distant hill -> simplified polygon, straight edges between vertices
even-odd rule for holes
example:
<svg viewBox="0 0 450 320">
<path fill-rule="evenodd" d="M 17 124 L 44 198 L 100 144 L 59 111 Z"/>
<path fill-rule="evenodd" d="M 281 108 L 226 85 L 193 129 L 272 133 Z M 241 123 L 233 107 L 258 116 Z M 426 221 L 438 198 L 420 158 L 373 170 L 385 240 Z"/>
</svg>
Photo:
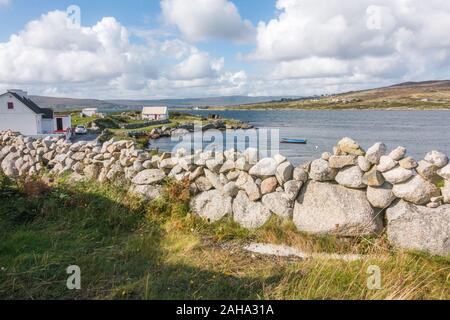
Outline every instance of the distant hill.
<svg viewBox="0 0 450 320">
<path fill-rule="evenodd" d="M 282 101 L 273 101 L 247 105 L 237 106 L 233 108 L 248 109 L 310 109 L 314 110 L 321 109 L 328 110 L 351 109 L 421 109 L 425 110 L 440 109 L 450 109 L 450 80 L 439 80 L 435 81 L 413 82 L 407 82 L 385 87 L 359 91 L 355 91 L 332 95 L 326 95 L 318 97 L 313 97 Z"/>
<path fill-rule="evenodd" d="M 229 106 L 245 104 L 251 104 L 283 99 L 284 97 L 259 97 L 237 96 L 202 98 L 172 99 L 148 100 L 108 100 L 86 99 L 63 98 L 39 96 L 30 96 L 39 106 L 46 108 L 52 108 L 59 111 L 74 109 L 79 109 L 85 107 L 97 107 L 101 110 L 107 111 L 112 110 L 140 110 L 143 105 L 151 106 L 164 105 L 171 107 L 191 107 L 198 106 L 202 107 L 207 106 Z"/>
</svg>

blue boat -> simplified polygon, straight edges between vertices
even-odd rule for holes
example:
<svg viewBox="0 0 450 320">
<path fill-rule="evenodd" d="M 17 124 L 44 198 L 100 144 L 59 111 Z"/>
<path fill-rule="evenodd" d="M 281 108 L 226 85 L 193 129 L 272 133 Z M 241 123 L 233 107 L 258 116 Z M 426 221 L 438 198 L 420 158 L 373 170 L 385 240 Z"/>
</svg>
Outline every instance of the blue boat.
<svg viewBox="0 0 450 320">
<path fill-rule="evenodd" d="M 303 139 L 288 139 L 284 138 L 283 140 L 282 138 L 282 143 L 299 144 L 307 144 L 307 140 Z"/>
</svg>

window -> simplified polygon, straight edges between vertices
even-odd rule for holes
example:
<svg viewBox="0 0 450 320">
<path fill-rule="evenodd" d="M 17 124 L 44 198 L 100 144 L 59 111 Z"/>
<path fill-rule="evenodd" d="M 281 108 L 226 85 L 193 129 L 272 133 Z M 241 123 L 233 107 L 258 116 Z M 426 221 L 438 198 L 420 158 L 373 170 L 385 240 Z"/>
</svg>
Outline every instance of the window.
<svg viewBox="0 0 450 320">
<path fill-rule="evenodd" d="M 14 103 L 12 102 L 8 102 L 7 106 L 8 104 L 8 110 L 13 110 L 14 108 Z"/>
</svg>

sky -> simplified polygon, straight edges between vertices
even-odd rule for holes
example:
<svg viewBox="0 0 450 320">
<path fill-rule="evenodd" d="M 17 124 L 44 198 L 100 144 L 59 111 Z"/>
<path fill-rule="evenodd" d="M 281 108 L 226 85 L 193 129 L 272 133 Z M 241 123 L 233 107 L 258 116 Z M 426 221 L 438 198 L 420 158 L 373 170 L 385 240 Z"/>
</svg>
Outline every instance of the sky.
<svg viewBox="0 0 450 320">
<path fill-rule="evenodd" d="M 419 81 L 450 78 L 450 1 L 444 0 L 160 0 L 71 0 L 0 0 L 0 92 L 12 88 L 21 88 L 32 94 L 65 97 L 109 99 L 148 99 L 202 97 L 237 95 L 260 96 L 306 96 L 342 92 L 382 86 L 408 81 Z"/>
</svg>

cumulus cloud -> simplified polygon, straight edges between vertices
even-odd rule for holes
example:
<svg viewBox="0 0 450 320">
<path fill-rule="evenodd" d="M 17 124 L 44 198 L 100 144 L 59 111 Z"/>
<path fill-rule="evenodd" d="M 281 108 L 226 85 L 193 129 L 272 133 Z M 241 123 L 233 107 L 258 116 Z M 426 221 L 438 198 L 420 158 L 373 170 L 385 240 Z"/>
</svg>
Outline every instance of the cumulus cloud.
<svg viewBox="0 0 450 320">
<path fill-rule="evenodd" d="M 202 41 L 212 39 L 222 39 L 231 40 L 237 42 L 245 42 L 252 41 L 255 35 L 254 28 L 250 21 L 242 19 L 237 8 L 232 1 L 224 0 L 192 0 L 188 1 L 182 0 L 161 0 L 161 7 L 164 16 L 169 23 L 175 25 L 188 40 L 193 41 Z"/>
<path fill-rule="evenodd" d="M 9 41 L 0 43 L 0 87 L 19 86 L 36 88 L 38 92 L 53 93 L 57 95 L 119 97 L 126 95 L 141 95 L 168 96 L 171 87 L 178 88 L 181 82 L 183 88 L 198 87 L 202 81 L 213 88 L 220 89 L 226 75 L 223 58 L 215 58 L 191 45 L 178 39 L 168 40 L 149 40 L 144 44 L 134 44 L 130 42 L 129 31 L 114 18 L 107 16 L 91 27 L 72 28 L 67 23 L 66 13 L 59 11 L 53 11 L 27 24 L 23 31 L 11 36 Z M 165 82 L 166 89 L 154 90 L 153 85 Z M 190 95 L 197 94 L 190 91 Z"/>
<path fill-rule="evenodd" d="M 280 81 L 285 80 L 286 86 L 292 85 L 293 79 L 303 79 L 314 78 L 334 81 L 322 81 L 326 83 L 342 83 L 342 87 L 353 86 L 355 81 L 382 83 L 406 80 L 420 80 L 428 78 L 448 77 L 450 62 L 450 38 L 444 34 L 450 29 L 450 1 L 432 0 L 425 2 L 418 0 L 364 0 L 352 1 L 330 0 L 278 0 L 276 6 L 279 12 L 277 17 L 267 22 L 260 22 L 257 28 L 257 47 L 248 57 L 252 60 L 261 61 L 272 66 L 268 78 Z M 300 80 L 295 86 L 303 85 Z"/>
</svg>

